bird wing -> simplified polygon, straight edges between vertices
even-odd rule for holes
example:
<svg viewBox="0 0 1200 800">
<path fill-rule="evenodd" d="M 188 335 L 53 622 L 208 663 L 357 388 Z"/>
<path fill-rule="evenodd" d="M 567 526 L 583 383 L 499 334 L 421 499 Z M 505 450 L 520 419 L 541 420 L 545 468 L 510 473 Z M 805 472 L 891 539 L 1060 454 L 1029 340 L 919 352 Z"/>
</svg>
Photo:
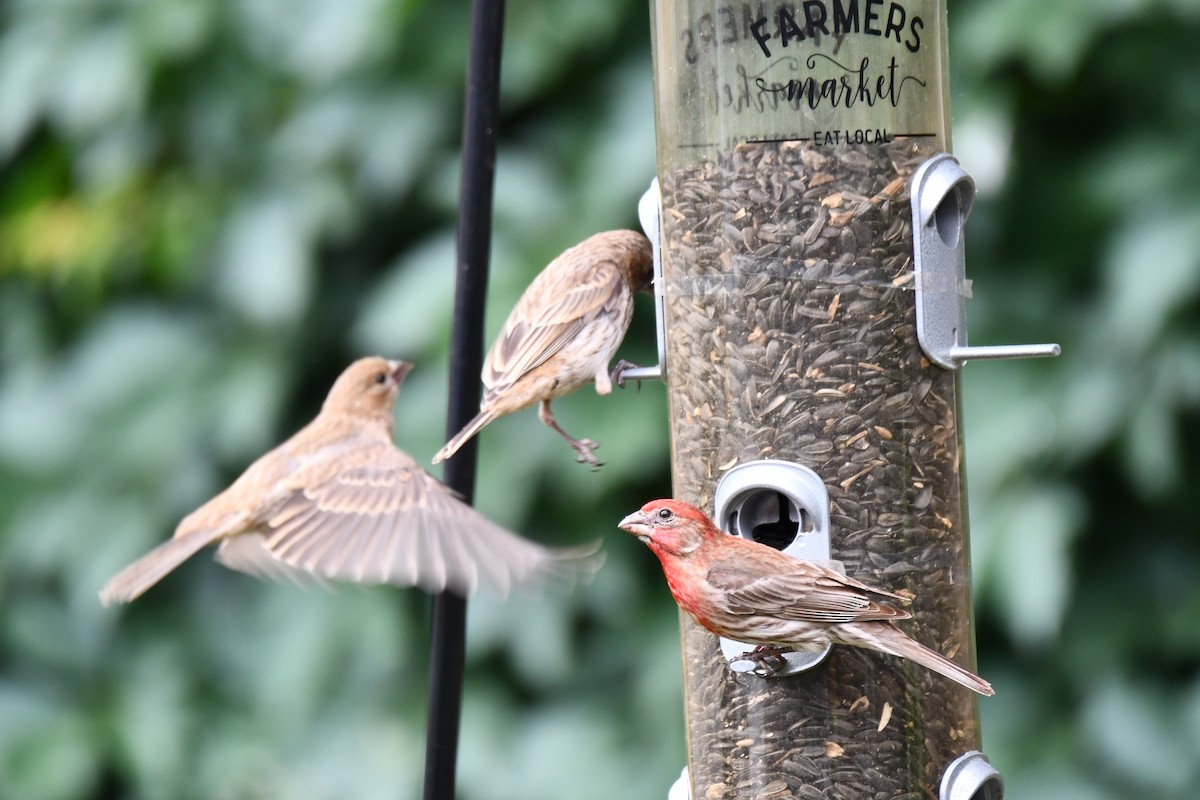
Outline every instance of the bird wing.
<svg viewBox="0 0 1200 800">
<path fill-rule="evenodd" d="M 768 615 L 788 619 L 830 624 L 858 621 L 909 618 L 909 613 L 873 599 L 871 595 L 900 598 L 890 593 L 874 589 L 826 567 L 780 555 L 788 564 L 774 560 L 776 569 L 764 570 L 763 566 L 744 559 L 735 563 L 715 565 L 708 573 L 708 582 L 724 593 L 730 613 L 749 615 Z"/>
<path fill-rule="evenodd" d="M 563 556 L 522 538 L 487 520 L 385 439 L 364 434 L 340 448 L 336 459 L 315 459 L 290 475 L 288 491 L 252 535 L 261 537 L 261 546 L 280 562 L 323 579 L 408 586 L 416 585 L 433 592 L 449 588 L 466 595 L 482 584 L 504 594 L 512 585 L 538 583 L 555 573 L 555 563 L 565 560 Z M 269 573 L 252 557 L 246 557 L 248 572 Z"/>
<path fill-rule="evenodd" d="M 500 335 L 490 351 L 483 372 L 483 383 L 491 390 L 509 385 L 545 362 L 576 336 L 590 322 L 620 299 L 621 293 L 626 290 L 621 270 L 612 261 L 601 261 L 588 270 L 576 269 L 548 270 L 538 277 L 522 297 L 506 322 Z"/>
</svg>

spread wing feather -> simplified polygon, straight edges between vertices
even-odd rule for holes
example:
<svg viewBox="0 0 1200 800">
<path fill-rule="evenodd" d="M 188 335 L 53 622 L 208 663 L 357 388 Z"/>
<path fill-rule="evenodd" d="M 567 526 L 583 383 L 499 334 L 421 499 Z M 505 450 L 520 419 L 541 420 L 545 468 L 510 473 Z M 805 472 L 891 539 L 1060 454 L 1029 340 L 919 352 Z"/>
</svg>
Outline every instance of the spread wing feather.
<svg viewBox="0 0 1200 800">
<path fill-rule="evenodd" d="M 385 440 L 362 437 L 355 447 L 343 449 L 336 460 L 314 459 L 290 476 L 288 488 L 257 531 L 237 538 L 258 539 L 220 553 L 222 561 L 233 568 L 277 578 L 253 547 L 259 547 L 286 568 L 275 570 L 290 578 L 292 569 L 312 574 L 319 579 L 420 586 L 429 591 L 453 590 L 467 595 L 482 584 L 503 595 L 514 585 L 535 585 L 578 571 L 571 563 L 583 553 L 555 552 L 522 538 L 487 520 Z"/>
</svg>

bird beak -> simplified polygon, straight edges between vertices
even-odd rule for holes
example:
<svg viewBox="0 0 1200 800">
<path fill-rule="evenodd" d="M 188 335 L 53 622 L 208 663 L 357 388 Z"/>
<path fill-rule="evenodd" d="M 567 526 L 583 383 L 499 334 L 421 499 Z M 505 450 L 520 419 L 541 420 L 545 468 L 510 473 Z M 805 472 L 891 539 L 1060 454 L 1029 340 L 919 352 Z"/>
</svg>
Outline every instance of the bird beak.
<svg viewBox="0 0 1200 800">
<path fill-rule="evenodd" d="M 409 362 L 398 360 L 388 360 L 389 368 L 394 379 L 398 385 L 402 382 L 404 378 L 412 369 L 414 365 Z"/>
<path fill-rule="evenodd" d="M 623 530 L 640 538 L 644 538 L 649 536 L 651 532 L 651 527 L 642 511 L 637 511 L 627 516 L 619 523 L 618 527 Z"/>
</svg>

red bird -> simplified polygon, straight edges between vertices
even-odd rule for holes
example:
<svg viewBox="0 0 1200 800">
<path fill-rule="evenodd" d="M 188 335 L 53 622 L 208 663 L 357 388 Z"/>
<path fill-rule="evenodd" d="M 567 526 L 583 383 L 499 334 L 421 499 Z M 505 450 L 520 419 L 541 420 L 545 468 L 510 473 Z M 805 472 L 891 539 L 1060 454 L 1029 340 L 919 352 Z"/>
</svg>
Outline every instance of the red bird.
<svg viewBox="0 0 1200 800">
<path fill-rule="evenodd" d="M 620 528 L 639 537 L 658 556 L 671 592 L 679 606 L 699 624 L 719 636 L 775 649 L 820 650 L 830 642 L 867 648 L 910 659 L 981 694 L 989 697 L 995 693 L 988 682 L 906 635 L 893 623 L 912 616 L 883 600 L 904 601 L 898 595 L 866 585 L 819 564 L 795 559 L 767 546 L 720 531 L 704 513 L 690 504 L 667 499 L 651 501 L 621 521 Z"/>
</svg>

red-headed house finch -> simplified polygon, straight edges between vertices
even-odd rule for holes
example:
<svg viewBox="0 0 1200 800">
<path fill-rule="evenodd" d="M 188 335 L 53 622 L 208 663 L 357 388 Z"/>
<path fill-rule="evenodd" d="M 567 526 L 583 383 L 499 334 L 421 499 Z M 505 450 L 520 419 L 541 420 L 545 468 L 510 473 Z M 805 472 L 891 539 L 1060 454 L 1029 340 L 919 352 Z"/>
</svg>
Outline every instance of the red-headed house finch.
<svg viewBox="0 0 1200 800">
<path fill-rule="evenodd" d="M 550 401 L 594 381 L 598 395 L 609 394 L 613 381 L 621 383 L 620 373 L 627 365 L 622 361 L 611 376 L 608 368 L 630 324 L 635 294 L 648 288 L 652 280 L 652 246 L 645 236 L 630 229 L 599 233 L 560 254 L 538 275 L 522 295 L 489 352 L 481 374 L 485 389 L 478 414 L 433 457 L 435 465 L 454 454 L 463 444 L 493 420 L 539 403 L 539 418 L 571 444 L 581 462 L 601 466 L 594 454 L 596 443 L 588 439 L 575 440 L 557 424 L 550 410 Z"/>
<path fill-rule="evenodd" d="M 488 521 L 394 446 L 392 406 L 411 364 L 371 356 L 352 363 L 336 380 L 316 418 L 292 437 L 254 462 L 234 483 L 181 521 L 173 537 L 129 566 L 108 582 L 99 595 L 105 604 L 134 600 L 202 547 L 218 544 L 217 559 L 228 567 L 262 577 L 416 585 L 433 592 L 449 589 L 464 595 L 482 584 L 502 594 L 512 586 L 534 586 L 596 567 L 595 548 L 556 552 L 524 539 Z"/>
<path fill-rule="evenodd" d="M 679 606 L 699 624 L 719 636 L 768 648 L 821 650 L 830 642 L 867 648 L 910 659 L 981 694 L 990 696 L 995 693 L 988 682 L 904 634 L 893 622 L 912 616 L 883 600 L 902 600 L 899 596 L 864 584 L 818 564 L 793 558 L 768 546 L 720 531 L 700 510 L 684 502 L 656 499 L 622 520 L 618 527 L 639 537 L 659 558 L 671 592 Z"/>
</svg>

